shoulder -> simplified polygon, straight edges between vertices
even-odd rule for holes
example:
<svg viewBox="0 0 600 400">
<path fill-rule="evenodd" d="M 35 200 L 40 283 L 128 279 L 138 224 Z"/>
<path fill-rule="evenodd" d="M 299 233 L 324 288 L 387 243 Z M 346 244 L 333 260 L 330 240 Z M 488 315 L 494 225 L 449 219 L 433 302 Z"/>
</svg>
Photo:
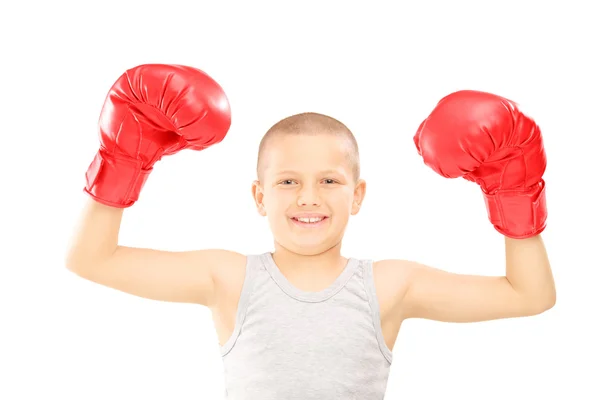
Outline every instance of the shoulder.
<svg viewBox="0 0 600 400">
<path fill-rule="evenodd" d="M 379 293 L 387 297 L 393 298 L 399 301 L 404 297 L 409 287 L 412 275 L 415 269 L 418 264 L 411 261 L 399 259 L 386 259 L 382 260 L 377 260 L 373 262 L 373 276 L 375 285 Z"/>
<path fill-rule="evenodd" d="M 244 278 L 246 266 L 249 256 L 235 251 L 227 250 L 217 250 L 213 252 L 214 258 L 213 265 L 214 267 L 213 274 L 215 282 L 218 286 L 225 284 L 230 281 L 234 281 L 239 280 L 239 277 Z"/>
<path fill-rule="evenodd" d="M 385 277 L 395 279 L 408 278 L 413 270 L 420 264 L 412 261 L 400 259 L 384 259 L 382 260 L 373 260 L 373 270 L 379 274 Z"/>
<path fill-rule="evenodd" d="M 232 291 L 234 294 L 240 291 L 246 279 L 246 275 L 250 265 L 251 269 L 256 269 L 258 263 L 263 262 L 265 255 L 269 254 L 268 252 L 244 254 L 238 252 L 227 250 L 221 250 L 217 253 L 218 261 L 214 263 L 215 267 L 213 274 L 215 285 L 218 291 L 226 293 Z"/>
</svg>

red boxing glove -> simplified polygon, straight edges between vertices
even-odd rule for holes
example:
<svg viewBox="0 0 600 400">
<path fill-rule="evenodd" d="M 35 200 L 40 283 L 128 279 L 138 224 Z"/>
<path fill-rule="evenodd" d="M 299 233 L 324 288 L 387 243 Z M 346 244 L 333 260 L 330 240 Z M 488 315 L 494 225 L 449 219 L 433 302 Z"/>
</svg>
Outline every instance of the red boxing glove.
<svg viewBox="0 0 600 400">
<path fill-rule="evenodd" d="M 223 140 L 231 125 L 230 105 L 224 91 L 213 79 L 203 72 L 192 67 L 175 65 L 149 64 L 138 66 L 127 71 L 114 83 L 108 94 L 100 115 L 99 124 L 100 148 L 87 170 L 85 192 L 97 201 L 106 205 L 121 208 L 129 207 L 135 203 L 154 165 L 162 156 L 176 153 L 184 149 L 202 150 Z"/>
<path fill-rule="evenodd" d="M 546 164 L 546 157 L 540 130 L 534 120 L 520 112 L 516 103 L 496 95 L 477 91 L 459 91 L 444 97 L 437 105 L 428 118 L 422 122 L 414 138 L 414 142 L 425 163 L 440 175 L 449 178 L 462 177 L 478 184 L 483 192 L 489 219 L 497 231 L 510 238 L 525 238 L 537 235 L 545 229 L 547 216 L 544 175 Z"/>
</svg>

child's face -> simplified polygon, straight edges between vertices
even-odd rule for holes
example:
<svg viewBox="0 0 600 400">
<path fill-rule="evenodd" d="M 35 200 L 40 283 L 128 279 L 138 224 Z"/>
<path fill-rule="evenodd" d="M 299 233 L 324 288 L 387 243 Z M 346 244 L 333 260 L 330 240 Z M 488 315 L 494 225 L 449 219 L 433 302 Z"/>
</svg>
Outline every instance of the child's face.
<svg viewBox="0 0 600 400">
<path fill-rule="evenodd" d="M 350 216 L 358 212 L 365 194 L 366 183 L 355 178 L 348 156 L 349 148 L 344 139 L 331 135 L 306 136 L 302 135 L 288 135 L 274 138 L 269 144 L 264 156 L 264 168 L 262 172 L 262 182 L 254 181 L 253 190 L 259 213 L 267 217 L 276 242 L 285 248 L 296 253 L 305 255 L 318 254 L 330 249 L 341 242 Z M 316 218 L 325 217 L 321 222 L 306 223 L 297 219 L 304 214 L 313 214 Z"/>
</svg>

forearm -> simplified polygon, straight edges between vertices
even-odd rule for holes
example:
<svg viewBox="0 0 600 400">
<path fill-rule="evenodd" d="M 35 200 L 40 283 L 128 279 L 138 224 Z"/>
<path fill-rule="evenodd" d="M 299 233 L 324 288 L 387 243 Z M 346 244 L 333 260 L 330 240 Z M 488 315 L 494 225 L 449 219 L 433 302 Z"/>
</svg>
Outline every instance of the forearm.
<svg viewBox="0 0 600 400">
<path fill-rule="evenodd" d="M 106 206 L 89 198 L 82 213 L 66 255 L 66 266 L 70 269 L 79 269 L 94 265 L 107 259 L 115 252 L 118 246 L 118 238 L 123 212 L 124 209 Z"/>
<path fill-rule="evenodd" d="M 555 302 L 556 298 L 555 286 L 550 264 L 544 243 L 540 235 L 525 239 L 512 239 L 505 236 L 506 277 L 516 292 L 522 299 L 526 307 L 530 307 L 535 310 L 544 310 L 553 306 Z"/>
</svg>

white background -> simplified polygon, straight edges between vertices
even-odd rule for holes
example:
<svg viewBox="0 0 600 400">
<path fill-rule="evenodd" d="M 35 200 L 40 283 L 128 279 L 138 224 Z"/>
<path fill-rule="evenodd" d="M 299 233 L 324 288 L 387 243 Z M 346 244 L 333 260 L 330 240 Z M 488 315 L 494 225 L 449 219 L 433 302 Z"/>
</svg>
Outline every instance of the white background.
<svg viewBox="0 0 600 400">
<path fill-rule="evenodd" d="M 562 399 L 599 399 L 600 391 L 591 381 L 599 376 L 598 282 L 600 265 L 598 258 L 598 161 L 599 63 L 597 55 L 600 30 L 593 2 L 572 1 L 562 6 L 540 1 L 466 2 L 405 2 L 392 8 L 392 2 L 293 2 L 167 2 L 113 1 L 91 2 L 36 2 L 4 4 L 0 10 L 2 46 L 1 126 L 3 139 L 1 164 L 0 399 L 221 399 L 224 388 L 222 365 L 210 312 L 202 307 L 145 300 L 88 282 L 65 270 L 64 255 L 84 200 L 84 174 L 98 147 L 96 121 L 109 86 L 127 68 L 149 62 L 188 64 L 205 70 L 224 87 L 232 104 L 233 124 L 226 141 L 203 152 L 185 152 L 162 160 L 149 179 L 139 202 L 124 214 L 120 244 L 171 250 L 219 247 L 252 254 L 273 248 L 267 222 L 255 212 L 250 191 L 260 136 L 276 121 L 294 113 L 314 110 L 343 120 L 356 135 L 361 151 L 363 176 L 368 182 L 367 198 L 359 215 L 350 219 L 343 254 L 356 257 L 412 259 L 457 273 L 504 274 L 503 238 L 488 223 L 482 196 L 473 183 L 441 178 L 421 163 L 411 140 L 416 129 L 442 96 L 459 89 L 487 90 L 516 100 L 542 127 L 547 154 L 548 228 L 543 234 L 553 266 L 559 298 L 554 309 L 536 317 L 471 324 L 447 324 L 412 319 L 404 325 L 396 345 L 386 399 L 539 399 L 551 396 Z"/>
</svg>

